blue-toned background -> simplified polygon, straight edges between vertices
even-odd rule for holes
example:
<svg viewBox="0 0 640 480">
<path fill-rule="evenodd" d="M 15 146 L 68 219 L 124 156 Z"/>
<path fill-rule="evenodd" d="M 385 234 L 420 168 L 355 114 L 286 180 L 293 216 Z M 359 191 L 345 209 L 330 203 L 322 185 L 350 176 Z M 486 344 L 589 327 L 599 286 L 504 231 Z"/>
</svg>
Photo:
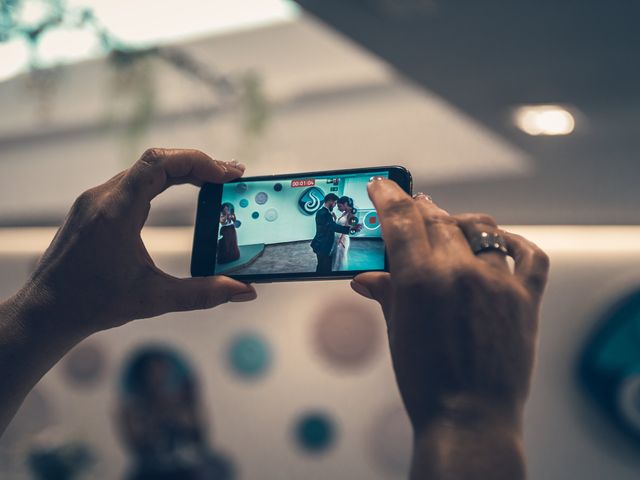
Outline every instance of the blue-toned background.
<svg viewBox="0 0 640 480">
<path fill-rule="evenodd" d="M 298 206 L 298 199 L 309 187 L 291 187 L 291 179 L 228 184 L 224 185 L 222 202 L 229 202 L 234 206 L 236 217 L 240 224 L 237 231 L 239 245 L 245 245 L 261 243 L 267 244 L 280 243 L 312 239 L 315 234 L 315 224 L 314 215 L 305 215 Z M 317 187 L 325 194 L 334 193 L 338 196 L 346 195 L 352 198 L 361 223 L 365 222 L 365 228 L 355 236 L 362 237 L 380 237 L 381 233 L 373 205 L 368 196 L 366 187 L 371 176 L 388 176 L 387 172 L 374 172 L 370 173 L 340 176 L 339 185 L 328 184 L 325 180 L 337 178 L 333 176 L 315 177 Z M 276 191 L 273 187 L 277 184 L 283 185 L 281 191 Z M 338 217 L 340 213 L 336 206 L 334 212 Z M 338 187 L 333 192 L 330 187 Z M 297 177 L 303 179 L 313 177 Z"/>
</svg>

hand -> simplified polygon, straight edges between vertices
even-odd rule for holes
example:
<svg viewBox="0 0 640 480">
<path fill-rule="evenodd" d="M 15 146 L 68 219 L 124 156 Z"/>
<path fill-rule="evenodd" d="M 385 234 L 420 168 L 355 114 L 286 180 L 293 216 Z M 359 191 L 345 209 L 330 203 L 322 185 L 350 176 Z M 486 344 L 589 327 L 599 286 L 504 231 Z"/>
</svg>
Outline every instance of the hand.
<svg viewBox="0 0 640 480">
<path fill-rule="evenodd" d="M 528 394 L 533 363 L 539 310 L 548 271 L 548 257 L 536 246 L 520 236 L 501 231 L 491 217 L 482 214 L 450 215 L 421 194 L 412 199 L 392 181 L 378 179 L 369 183 L 368 192 L 379 214 L 390 265 L 390 273 L 368 272 L 353 278 L 352 287 L 356 292 L 378 301 L 382 306 L 388 326 L 390 349 L 399 389 L 418 439 L 436 424 L 497 425 L 515 436 L 519 436 L 523 405 Z M 501 233 L 506 240 L 510 256 L 515 259 L 515 272 L 511 273 L 504 255 L 495 251 L 473 255 L 468 240 L 483 231 Z"/>
<path fill-rule="evenodd" d="M 187 183 L 200 185 L 204 182 L 222 183 L 243 175 L 244 167 L 236 162 L 227 163 L 212 159 L 203 153 L 195 150 L 150 149 L 129 169 L 120 173 L 105 183 L 83 193 L 75 202 L 65 221 L 39 263 L 29 282 L 11 302 L 37 318 L 37 328 L 46 332 L 64 332 L 81 338 L 97 331 L 121 325 L 134 319 L 156 316 L 167 312 L 209 308 L 225 302 L 250 300 L 256 297 L 255 290 L 250 286 L 223 276 L 181 279 L 166 274 L 155 266 L 140 237 L 141 230 L 147 218 L 151 200 L 172 185 Z"/>
</svg>

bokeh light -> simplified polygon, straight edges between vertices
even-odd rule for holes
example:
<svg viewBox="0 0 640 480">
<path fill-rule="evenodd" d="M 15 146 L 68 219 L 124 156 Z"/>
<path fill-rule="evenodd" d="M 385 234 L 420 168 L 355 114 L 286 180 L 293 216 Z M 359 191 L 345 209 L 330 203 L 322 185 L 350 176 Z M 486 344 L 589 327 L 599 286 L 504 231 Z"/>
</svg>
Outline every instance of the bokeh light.
<svg viewBox="0 0 640 480">
<path fill-rule="evenodd" d="M 528 134 L 533 136 L 546 135 L 550 136 L 561 135 L 567 135 L 573 132 L 575 127 L 575 120 L 573 115 L 564 107 L 557 105 L 530 105 L 517 108 L 514 113 L 514 120 L 515 124 L 519 129 Z"/>
<path fill-rule="evenodd" d="M 369 311 L 354 303 L 348 297 L 331 299 L 327 306 L 319 312 L 313 331 L 315 348 L 319 355 L 332 366 L 342 369 L 348 369 L 366 366 L 379 350 L 383 343 L 381 332 L 376 323 L 376 317 L 372 317 Z"/>
<path fill-rule="evenodd" d="M 99 343 L 94 340 L 87 340 L 76 347 L 67 354 L 63 361 L 62 366 L 64 374 L 67 380 L 71 385 L 79 387 L 90 387 L 96 385 L 103 379 L 105 372 L 107 360 L 105 352 Z"/>
<path fill-rule="evenodd" d="M 297 421 L 295 427 L 295 438 L 299 447 L 310 453 L 319 453 L 327 451 L 333 444 L 337 436 L 336 426 L 328 414 L 320 411 L 304 413 Z"/>
<path fill-rule="evenodd" d="M 401 475 L 406 478 L 410 465 L 412 450 L 412 428 L 406 412 L 402 405 L 396 404 L 381 410 L 376 416 L 368 438 L 372 460 L 384 470 Z"/>
<path fill-rule="evenodd" d="M 252 332 L 245 332 L 235 336 L 230 342 L 228 350 L 228 363 L 233 373 L 239 377 L 247 379 L 253 379 L 263 376 L 268 370 L 272 361 L 270 348 L 266 341 L 260 334 Z"/>
</svg>

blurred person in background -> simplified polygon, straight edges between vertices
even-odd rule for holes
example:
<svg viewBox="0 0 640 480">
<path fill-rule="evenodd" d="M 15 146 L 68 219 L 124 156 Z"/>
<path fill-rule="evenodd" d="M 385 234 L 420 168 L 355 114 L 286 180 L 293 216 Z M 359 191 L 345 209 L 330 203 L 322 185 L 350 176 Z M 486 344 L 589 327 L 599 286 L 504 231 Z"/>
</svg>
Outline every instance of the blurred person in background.
<svg viewBox="0 0 640 480">
<path fill-rule="evenodd" d="M 411 197 L 390 180 L 375 177 L 367 189 L 379 215 L 391 272 L 369 272 L 356 276 L 350 285 L 357 293 L 380 302 L 387 322 L 391 354 L 397 383 L 413 427 L 414 447 L 411 475 L 412 479 L 524 479 L 526 470 L 522 444 L 523 412 L 532 374 L 540 306 L 549 268 L 548 256 L 528 240 L 500 229 L 493 218 L 482 214 L 449 215 L 422 193 Z M 244 166 L 235 162 L 220 162 L 196 150 L 149 149 L 131 168 L 80 195 L 24 288 L 0 305 L 0 432 L 4 430 L 27 393 L 70 348 L 93 333 L 169 312 L 210 308 L 226 302 L 251 301 L 257 296 L 253 287 L 223 276 L 179 279 L 162 272 L 154 264 L 139 235 L 149 212 L 151 200 L 173 184 L 225 183 L 244 174 Z M 151 369 L 150 378 L 160 378 L 173 367 L 164 360 Z M 197 438 L 200 433 L 186 420 L 180 438 Z M 506 262 L 507 254 L 515 260 L 513 273 Z M 164 382 L 152 380 L 155 389 Z M 178 409 L 188 417 L 192 410 Z"/>
<path fill-rule="evenodd" d="M 178 353 L 165 347 L 147 346 L 137 350 L 123 368 L 118 410 L 118 424 L 121 436 L 132 458 L 133 464 L 131 472 L 126 478 L 133 480 L 156 479 L 195 479 L 230 480 L 234 478 L 232 465 L 227 459 L 213 451 L 208 443 L 206 422 L 202 415 L 197 380 L 193 371 Z"/>
</svg>

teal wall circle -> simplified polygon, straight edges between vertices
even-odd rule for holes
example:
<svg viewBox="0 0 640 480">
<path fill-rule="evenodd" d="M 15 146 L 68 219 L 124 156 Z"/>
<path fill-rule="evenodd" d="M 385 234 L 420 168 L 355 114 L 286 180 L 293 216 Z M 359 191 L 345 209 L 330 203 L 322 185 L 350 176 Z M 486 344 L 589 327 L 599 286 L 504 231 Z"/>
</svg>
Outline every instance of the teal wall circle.
<svg viewBox="0 0 640 480">
<path fill-rule="evenodd" d="M 230 342 L 228 352 L 228 359 L 231 370 L 238 376 L 242 378 L 249 379 L 257 378 L 265 374 L 268 370 L 272 361 L 270 348 L 267 342 L 261 335 L 251 332 L 247 332 L 236 335 Z"/>
<path fill-rule="evenodd" d="M 239 202 L 239 206 L 243 208 L 245 208 L 249 205 L 249 201 L 246 199 L 241 199 Z"/>
<path fill-rule="evenodd" d="M 267 221 L 271 222 L 275 221 L 278 217 L 278 213 L 276 209 L 271 208 L 266 211 L 264 216 Z"/>
<path fill-rule="evenodd" d="M 251 217 L 254 219 L 258 219 L 260 214 L 258 213 L 260 212 L 255 211 L 253 213 L 252 211 Z"/>
<path fill-rule="evenodd" d="M 335 442 L 337 434 L 337 430 L 333 421 L 326 413 L 319 411 L 312 411 L 304 414 L 297 420 L 294 433 L 296 442 L 300 448 L 310 453 L 319 453 L 327 451 Z"/>
<path fill-rule="evenodd" d="M 260 192 L 256 194 L 255 198 L 255 202 L 260 205 L 261 205 L 265 204 L 268 200 L 268 194 L 265 192 Z"/>
</svg>

